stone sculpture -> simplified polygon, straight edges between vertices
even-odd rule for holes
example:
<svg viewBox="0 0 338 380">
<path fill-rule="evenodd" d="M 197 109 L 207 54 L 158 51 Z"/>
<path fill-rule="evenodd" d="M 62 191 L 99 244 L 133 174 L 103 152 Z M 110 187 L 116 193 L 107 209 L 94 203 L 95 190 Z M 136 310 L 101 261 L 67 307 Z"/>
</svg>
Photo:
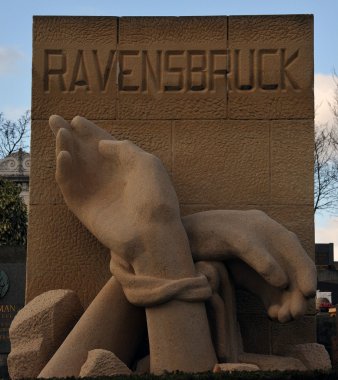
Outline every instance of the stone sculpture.
<svg viewBox="0 0 338 380">
<path fill-rule="evenodd" d="M 169 177 L 160 160 L 128 141 L 117 141 L 111 135 L 84 118 L 77 116 L 69 123 L 59 116 L 51 116 L 50 125 L 56 137 L 56 153 L 57 161 L 56 178 L 68 207 L 97 239 L 111 250 L 110 269 L 113 276 L 85 312 L 51 359 L 42 370 L 39 377 L 78 376 L 89 352 L 95 349 L 108 350 L 130 367 L 133 362 L 140 342 L 148 329 L 150 356 L 150 371 L 154 373 L 178 370 L 192 372 L 212 370 L 216 363 L 244 362 L 236 316 L 234 286 L 244 288 L 256 294 L 263 302 L 270 318 L 284 323 L 304 315 L 308 299 L 314 296 L 316 288 L 316 268 L 295 235 L 260 211 L 230 211 L 222 210 L 202 212 L 181 218 L 178 201 Z M 256 364 L 265 359 L 258 355 L 257 363 L 252 359 L 250 364 Z M 278 358 L 273 358 L 274 369 L 278 368 Z M 298 369 L 306 368 L 299 362 Z"/>
<path fill-rule="evenodd" d="M 47 364 L 50 359 L 74 326 L 83 313 L 83 308 L 75 292 L 67 290 L 53 290 L 44 293 L 34 299 L 21 310 L 11 325 L 10 328 L 11 352 L 8 360 L 8 365 L 11 369 L 11 378 L 15 379 L 24 377 L 29 378 L 37 377 L 42 368 Z"/>
</svg>

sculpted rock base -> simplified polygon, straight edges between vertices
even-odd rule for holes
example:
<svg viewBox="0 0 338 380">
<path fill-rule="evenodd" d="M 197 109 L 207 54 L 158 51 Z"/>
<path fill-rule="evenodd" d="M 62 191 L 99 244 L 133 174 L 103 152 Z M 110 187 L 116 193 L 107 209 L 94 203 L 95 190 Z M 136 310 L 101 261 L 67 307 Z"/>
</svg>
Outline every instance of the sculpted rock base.
<svg viewBox="0 0 338 380">
<path fill-rule="evenodd" d="M 112 352 L 128 365 L 132 364 L 136 352 L 145 334 L 146 328 L 145 314 L 143 309 L 137 308 L 129 303 L 126 299 L 121 288 L 113 276 L 101 290 L 95 299 L 86 310 L 79 321 L 41 372 L 39 378 L 79 376 L 81 366 L 85 363 L 89 351 L 99 348 Z"/>
<path fill-rule="evenodd" d="M 239 355 L 239 361 L 243 363 L 248 363 L 257 365 L 261 370 L 266 371 L 273 371 L 277 370 L 282 371 L 294 370 L 299 371 L 303 371 L 307 370 L 306 366 L 299 360 L 295 358 L 291 357 L 285 357 L 274 355 L 265 355 L 250 353 L 243 353 Z"/>
<path fill-rule="evenodd" d="M 12 350 L 8 362 L 9 370 L 12 380 L 24 377 L 37 377 L 41 369 L 45 367 L 38 377 L 65 376 L 109 376 L 132 373 L 125 363 L 131 363 L 144 333 L 145 322 L 143 310 L 128 303 L 124 297 L 118 282 L 112 277 L 101 291 L 95 302 L 83 313 L 79 321 L 63 342 L 62 341 L 80 316 L 83 308 L 74 292 L 67 290 L 49 291 L 35 298 L 19 312 L 10 329 L 10 336 L 12 343 Z M 316 343 L 301 344 L 283 348 L 279 355 L 265 355 L 241 352 L 240 344 L 241 338 L 238 333 L 237 338 L 238 362 L 230 362 L 215 364 L 214 372 L 250 371 L 297 370 L 301 371 L 318 369 L 327 370 L 331 369 L 330 358 L 324 347 Z M 224 325 L 211 320 L 219 333 L 213 334 L 217 351 L 217 336 L 227 335 L 227 339 L 231 339 L 230 331 L 236 331 L 233 326 L 228 325 L 224 332 Z M 135 373 L 150 373 L 150 355 L 137 362 Z M 207 276 L 210 283 L 218 283 L 216 275 L 212 273 L 213 266 L 209 268 L 203 264 L 196 267 Z M 129 324 L 128 332 L 121 330 L 121 323 L 134 314 L 135 322 Z M 119 313 L 111 313 L 111 304 L 118 299 Z M 113 353 L 106 348 L 116 348 L 121 360 Z M 97 328 L 98 324 L 107 328 Z M 218 288 L 212 285 L 213 291 Z M 53 358 L 45 365 L 53 354 Z M 235 315 L 233 324 L 237 321 Z M 233 297 L 231 302 L 236 302 Z"/>
<path fill-rule="evenodd" d="M 256 365 L 252 364 L 240 363 L 219 363 L 221 364 L 216 364 L 213 370 L 214 373 L 225 372 L 243 371 L 247 371 L 250 372 L 254 371 L 258 371 L 261 369 Z"/>
<path fill-rule="evenodd" d="M 281 355 L 290 356 L 299 359 L 305 365 L 308 370 L 330 370 L 332 367 L 330 357 L 324 346 L 320 344 L 316 343 L 308 343 L 304 344 L 300 344 L 292 346 L 287 347 L 281 351 Z"/>
<path fill-rule="evenodd" d="M 28 378 L 33 378 L 37 376 L 74 326 L 84 311 L 77 296 L 72 290 L 53 290 L 42 294 L 34 299 L 18 312 L 11 325 L 9 332 L 12 350 L 8 357 L 8 368 L 11 379 Z"/>
<path fill-rule="evenodd" d="M 135 372 L 138 374 L 149 373 L 150 371 L 150 356 L 148 355 L 144 357 L 137 362 Z"/>
<path fill-rule="evenodd" d="M 131 374 L 132 372 L 126 365 L 111 352 L 106 350 L 96 349 L 88 352 L 88 357 L 81 369 L 79 376 L 84 377 L 95 376 L 93 377 L 102 376 L 127 375 Z"/>
</svg>

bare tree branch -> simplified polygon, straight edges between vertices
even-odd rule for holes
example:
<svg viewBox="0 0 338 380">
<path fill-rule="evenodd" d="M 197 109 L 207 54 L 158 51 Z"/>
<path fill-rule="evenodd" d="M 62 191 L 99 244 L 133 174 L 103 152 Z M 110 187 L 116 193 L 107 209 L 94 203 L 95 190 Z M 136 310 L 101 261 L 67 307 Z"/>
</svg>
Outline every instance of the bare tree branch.
<svg viewBox="0 0 338 380">
<path fill-rule="evenodd" d="M 4 158 L 14 152 L 18 151 L 20 148 L 24 150 L 28 148 L 28 146 L 26 138 L 28 134 L 29 130 L 30 122 L 30 112 L 26 111 L 17 121 L 13 121 L 9 120 L 4 117 L 3 113 L 0 113 L 0 158 Z"/>
<path fill-rule="evenodd" d="M 335 85 L 335 94 L 334 99 L 330 106 L 334 117 L 334 121 L 332 125 L 328 126 L 317 125 L 315 133 L 314 162 L 314 212 L 322 210 L 325 210 L 335 214 L 338 214 L 338 76 L 334 73 L 333 78 Z"/>
</svg>

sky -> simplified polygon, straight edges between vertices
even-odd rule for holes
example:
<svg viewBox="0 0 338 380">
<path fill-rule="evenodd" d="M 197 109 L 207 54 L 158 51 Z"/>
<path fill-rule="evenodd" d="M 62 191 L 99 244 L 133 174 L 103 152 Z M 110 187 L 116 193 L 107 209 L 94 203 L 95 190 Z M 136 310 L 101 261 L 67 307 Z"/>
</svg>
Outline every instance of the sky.
<svg viewBox="0 0 338 380">
<path fill-rule="evenodd" d="M 15 120 L 26 110 L 30 108 L 31 97 L 32 15 L 80 15 L 103 16 L 171 16 L 204 15 L 243 15 L 266 14 L 313 14 L 315 22 L 315 34 L 314 38 L 315 48 L 315 96 L 316 124 L 323 124 L 332 122 L 332 117 L 329 105 L 334 93 L 334 85 L 332 77 L 334 70 L 338 71 L 338 27 L 337 23 L 338 7 L 338 0 L 215 0 L 209 1 L 203 0 L 172 0 L 168 1 L 152 0 L 130 0 L 126 1 L 104 0 L 0 0 L 0 112 L 4 113 L 7 118 Z M 327 213 L 323 213 L 316 216 L 316 243 L 334 242 L 336 249 L 335 259 L 338 260 L 338 218 Z"/>
</svg>

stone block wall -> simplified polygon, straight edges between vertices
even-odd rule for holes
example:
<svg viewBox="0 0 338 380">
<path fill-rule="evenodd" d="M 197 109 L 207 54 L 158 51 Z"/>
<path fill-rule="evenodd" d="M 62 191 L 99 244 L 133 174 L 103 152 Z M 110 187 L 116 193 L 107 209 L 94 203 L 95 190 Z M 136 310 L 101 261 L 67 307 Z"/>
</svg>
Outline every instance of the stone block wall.
<svg viewBox="0 0 338 380">
<path fill-rule="evenodd" d="M 98 243 L 67 209 L 54 179 L 55 165 L 55 141 L 47 124 L 50 114 L 58 114 L 69 120 L 78 114 L 91 119 L 120 139 L 129 139 L 161 159 L 170 174 L 179 198 L 183 215 L 210 209 L 260 209 L 297 234 L 310 256 L 314 255 L 313 207 L 313 17 L 308 15 L 284 16 L 149 17 L 35 17 L 33 39 L 32 157 L 26 301 L 49 289 L 68 288 L 75 290 L 86 307 L 109 277 L 109 258 L 107 250 Z M 245 303 L 246 295 L 241 294 L 238 307 L 242 330 L 249 331 L 245 344 L 248 349 L 263 352 L 274 352 L 279 344 L 315 341 L 314 307 L 311 303 L 304 320 L 285 326 L 273 325 L 254 301 Z"/>
</svg>

